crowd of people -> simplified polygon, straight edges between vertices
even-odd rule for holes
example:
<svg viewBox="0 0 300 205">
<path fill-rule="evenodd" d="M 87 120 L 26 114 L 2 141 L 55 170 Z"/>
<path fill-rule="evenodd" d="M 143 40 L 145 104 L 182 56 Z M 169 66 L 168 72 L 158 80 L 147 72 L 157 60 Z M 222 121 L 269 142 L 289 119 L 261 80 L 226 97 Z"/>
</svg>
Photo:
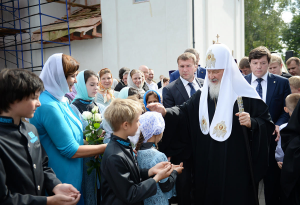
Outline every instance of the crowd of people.
<svg viewBox="0 0 300 205">
<path fill-rule="evenodd" d="M 273 54 L 265 47 L 255 48 L 237 64 L 228 48 L 222 44 L 214 44 L 207 49 L 205 68 L 199 65 L 199 53 L 194 49 L 187 49 L 177 58 L 178 70 L 170 72 L 170 79 L 160 74 L 158 83 L 154 82 L 154 70 L 142 64 L 138 69 L 120 68 L 118 79 L 114 79 L 110 69 L 104 68 L 97 73 L 91 70 L 79 70 L 80 64 L 73 57 L 63 54 L 55 54 L 49 57 L 39 76 L 23 69 L 3 69 L 0 73 L 0 144 L 0 204 L 79 204 L 83 205 L 152 204 L 167 205 L 173 203 L 180 205 L 258 204 L 258 185 L 263 180 L 266 205 L 300 205 L 300 110 L 300 59 L 296 57 L 288 59 L 285 64 L 280 56 Z M 99 128 L 105 130 L 103 144 L 88 145 L 84 133 L 89 130 L 89 123 L 84 113 L 88 111 L 101 114 L 102 122 Z M 100 168 L 101 176 L 97 175 L 96 170 L 90 171 L 87 165 L 96 158 L 101 158 Z"/>
</svg>

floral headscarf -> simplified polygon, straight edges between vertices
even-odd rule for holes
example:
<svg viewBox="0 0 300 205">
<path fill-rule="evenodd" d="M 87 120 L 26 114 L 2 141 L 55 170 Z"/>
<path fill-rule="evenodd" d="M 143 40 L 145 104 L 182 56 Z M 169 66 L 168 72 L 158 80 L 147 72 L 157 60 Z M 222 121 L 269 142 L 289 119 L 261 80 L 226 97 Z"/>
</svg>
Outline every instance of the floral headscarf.
<svg viewBox="0 0 300 205">
<path fill-rule="evenodd" d="M 144 137 L 144 139 L 143 143 L 147 142 L 153 135 L 158 135 L 162 133 L 164 131 L 165 127 L 165 122 L 161 114 L 157 112 L 151 111 L 149 112 L 147 112 L 140 116 L 139 123 L 140 121 L 140 125 L 139 127 Z"/>
</svg>

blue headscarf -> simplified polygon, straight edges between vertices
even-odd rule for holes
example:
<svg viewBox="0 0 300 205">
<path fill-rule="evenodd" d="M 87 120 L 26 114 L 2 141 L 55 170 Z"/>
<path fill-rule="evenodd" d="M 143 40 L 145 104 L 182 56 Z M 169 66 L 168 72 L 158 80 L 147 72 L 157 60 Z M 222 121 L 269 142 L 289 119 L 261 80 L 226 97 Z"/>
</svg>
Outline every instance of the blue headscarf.
<svg viewBox="0 0 300 205">
<path fill-rule="evenodd" d="M 146 97 L 148 93 L 152 91 L 156 93 L 158 97 L 159 101 L 159 103 L 161 103 L 161 99 L 160 95 L 157 91 L 153 90 L 148 90 L 144 95 L 143 99 L 144 97 L 144 104 L 146 108 L 147 111 L 151 111 L 147 108 L 147 102 Z"/>
<path fill-rule="evenodd" d="M 80 72 L 77 76 L 77 83 L 75 83 L 75 88 L 77 92 L 77 94 L 74 99 L 73 102 L 77 99 L 88 100 L 92 100 L 90 101 L 94 100 L 94 97 L 89 97 L 88 94 L 85 81 L 84 76 L 84 72 L 87 70 L 84 70 Z"/>
</svg>

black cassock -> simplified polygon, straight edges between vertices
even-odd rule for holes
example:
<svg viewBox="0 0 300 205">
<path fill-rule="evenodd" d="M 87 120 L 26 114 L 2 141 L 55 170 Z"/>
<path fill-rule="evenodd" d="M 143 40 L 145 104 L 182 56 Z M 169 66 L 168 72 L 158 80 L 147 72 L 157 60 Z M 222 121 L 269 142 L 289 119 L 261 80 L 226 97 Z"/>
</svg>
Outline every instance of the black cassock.
<svg viewBox="0 0 300 205">
<path fill-rule="evenodd" d="M 209 135 L 205 135 L 201 132 L 199 122 L 199 104 L 201 91 L 197 91 L 187 102 L 182 105 L 167 109 L 167 113 L 165 117 L 166 126 L 162 142 L 162 146 L 166 150 L 179 149 L 181 138 L 190 138 L 192 143 L 194 174 L 194 189 L 193 193 L 195 200 L 195 204 L 216 205 L 239 205 L 254 204 L 253 193 L 249 165 L 242 128 L 237 117 L 233 115 L 239 112 L 237 102 L 234 105 L 233 113 L 232 132 L 230 137 L 224 142 L 215 141 Z M 266 104 L 261 100 L 249 98 L 243 98 L 245 112 L 250 113 L 252 129 L 248 129 L 249 142 L 251 147 L 254 170 L 254 176 L 256 184 L 262 179 L 266 172 L 268 165 L 268 149 L 271 137 L 275 127 L 272 121 Z M 209 119 L 211 123 L 214 114 L 216 103 L 208 97 Z M 187 133 L 183 136 L 175 137 L 179 129 L 185 129 L 187 126 Z"/>
<path fill-rule="evenodd" d="M 281 184 L 283 192 L 282 200 L 284 205 L 300 205 L 300 101 L 299 101 L 289 121 L 287 126 L 283 129 L 282 129 L 280 133 L 282 138 L 282 148 L 284 152 L 284 157 L 282 169 L 281 174 Z"/>
</svg>

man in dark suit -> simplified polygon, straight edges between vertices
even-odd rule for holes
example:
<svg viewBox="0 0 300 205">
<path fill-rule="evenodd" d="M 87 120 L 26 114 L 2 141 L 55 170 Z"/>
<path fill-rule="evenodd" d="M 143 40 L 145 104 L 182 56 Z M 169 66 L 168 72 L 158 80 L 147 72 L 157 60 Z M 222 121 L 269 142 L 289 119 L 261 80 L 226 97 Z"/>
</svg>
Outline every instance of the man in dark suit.
<svg viewBox="0 0 300 205">
<path fill-rule="evenodd" d="M 264 102 L 268 105 L 270 114 L 272 119 L 276 126 L 276 128 L 273 136 L 270 140 L 269 159 L 269 167 L 266 175 L 263 180 L 264 180 L 264 190 L 266 205 L 275 205 L 280 204 L 280 170 L 277 165 L 275 158 L 276 141 L 278 141 L 279 137 L 279 126 L 287 122 L 288 122 L 289 118 L 288 114 L 284 112 L 285 103 L 285 99 L 291 92 L 288 79 L 277 75 L 272 74 L 268 72 L 269 62 L 270 64 L 271 55 L 269 51 L 266 47 L 261 46 L 254 49 L 250 52 L 249 57 L 250 66 L 253 73 L 244 77 L 256 90 L 261 97 Z"/>
<path fill-rule="evenodd" d="M 206 69 L 202 67 L 199 65 L 198 64 L 200 59 L 198 51 L 196 49 L 190 48 L 192 49 L 187 49 L 183 52 L 186 53 L 186 52 L 194 54 L 196 57 L 196 61 L 198 66 L 196 71 L 195 72 L 197 78 L 199 78 L 204 79 L 206 74 Z M 177 70 L 173 72 L 170 75 L 170 83 L 174 81 L 179 78 L 180 74 L 179 75 L 179 70 Z"/>
<path fill-rule="evenodd" d="M 177 132 L 177 136 L 167 137 L 166 135 L 166 139 L 172 139 L 172 141 L 162 140 L 158 148 L 168 156 L 166 157 L 171 157 L 171 161 L 174 165 L 177 162 L 183 162 L 184 166 L 184 169 L 181 175 L 178 175 L 176 183 L 177 197 L 178 205 L 182 204 L 187 205 L 192 204 L 191 200 L 192 178 L 192 170 L 191 147 L 190 140 L 182 137 L 188 133 L 188 129 L 182 129 Z M 185 53 L 180 55 L 177 60 L 180 76 L 179 78 L 163 88 L 163 105 L 167 108 L 172 107 L 176 105 L 180 105 L 187 101 L 195 92 L 201 88 L 203 83 L 203 79 L 196 78 L 194 74 L 197 68 L 197 63 L 195 55 L 191 53 Z"/>
</svg>

